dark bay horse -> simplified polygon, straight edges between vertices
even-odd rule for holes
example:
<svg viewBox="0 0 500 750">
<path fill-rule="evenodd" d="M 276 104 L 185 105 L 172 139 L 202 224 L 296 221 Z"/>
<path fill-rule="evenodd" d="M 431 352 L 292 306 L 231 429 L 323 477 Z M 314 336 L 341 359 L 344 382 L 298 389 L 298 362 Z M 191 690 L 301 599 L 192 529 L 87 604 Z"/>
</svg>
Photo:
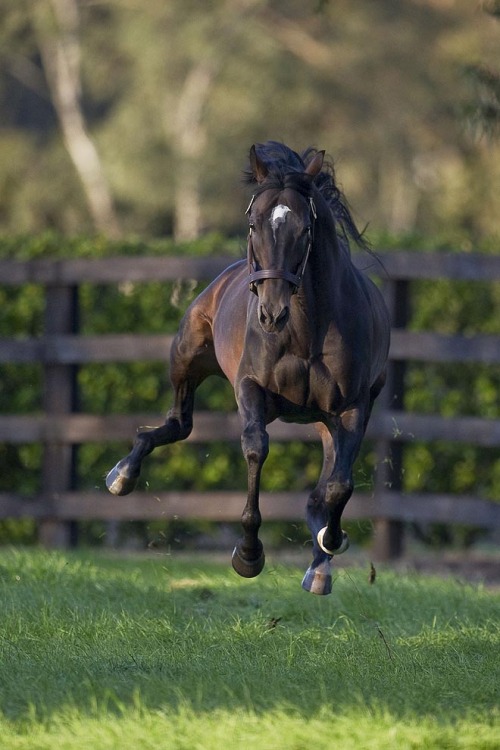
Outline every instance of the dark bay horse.
<svg viewBox="0 0 500 750">
<path fill-rule="evenodd" d="M 384 385 L 390 328 L 388 314 L 379 289 L 351 263 L 348 238 L 362 243 L 344 199 L 335 182 L 333 167 L 324 161 L 324 152 L 310 149 L 300 156 L 284 145 L 270 142 L 252 147 L 247 179 L 253 186 L 253 195 L 247 211 L 249 226 L 247 259 L 232 264 L 202 292 L 185 313 L 171 351 L 170 370 L 175 401 L 162 426 L 138 434 L 130 453 L 107 476 L 107 486 L 116 496 L 132 492 L 144 457 L 156 447 L 187 438 L 191 431 L 195 389 L 208 375 L 224 375 L 233 385 L 242 425 L 242 450 L 248 467 L 248 495 L 242 518 L 243 535 L 233 551 L 232 564 L 237 573 L 245 577 L 257 576 L 264 567 L 264 552 L 258 533 L 261 522 L 259 490 L 261 472 L 268 453 L 269 440 L 266 425 L 278 418 L 286 422 L 315 423 L 323 446 L 323 465 L 317 486 L 312 490 L 307 505 L 307 522 L 313 538 L 313 560 L 302 582 L 304 589 L 320 595 L 331 592 L 330 560 L 348 548 L 348 536 L 341 528 L 341 514 L 353 491 L 352 471 L 375 399 Z"/>
</svg>

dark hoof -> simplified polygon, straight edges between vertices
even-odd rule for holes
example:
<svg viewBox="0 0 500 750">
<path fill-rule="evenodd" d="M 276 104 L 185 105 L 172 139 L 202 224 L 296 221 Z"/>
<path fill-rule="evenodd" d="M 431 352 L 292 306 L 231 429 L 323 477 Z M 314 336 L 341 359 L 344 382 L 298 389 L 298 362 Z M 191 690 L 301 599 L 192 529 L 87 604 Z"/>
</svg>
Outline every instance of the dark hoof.
<svg viewBox="0 0 500 750">
<path fill-rule="evenodd" d="M 347 533 L 342 529 L 342 540 L 341 544 L 338 548 L 331 550 L 324 546 L 323 542 L 325 534 L 327 527 L 325 527 L 318 532 L 317 539 L 318 544 L 322 551 L 329 555 L 333 556 L 343 554 L 349 547 L 349 539 Z"/>
<path fill-rule="evenodd" d="M 135 487 L 138 475 L 134 476 L 129 476 L 124 467 L 120 465 L 120 461 L 108 474 L 106 478 L 106 485 L 108 489 L 112 494 L 120 496 L 126 495 L 133 491 Z"/>
<path fill-rule="evenodd" d="M 319 595 L 327 595 L 331 593 L 332 589 L 332 577 L 329 559 L 315 567 L 309 567 L 302 581 L 302 585 L 303 589 L 311 593 Z"/>
<path fill-rule="evenodd" d="M 260 547 L 260 553 L 258 557 L 251 560 L 247 560 L 240 556 L 237 545 L 235 548 L 232 555 L 232 565 L 235 571 L 241 576 L 245 578 L 252 578 L 258 576 L 264 568 L 265 562 L 265 555 L 261 544 Z"/>
</svg>

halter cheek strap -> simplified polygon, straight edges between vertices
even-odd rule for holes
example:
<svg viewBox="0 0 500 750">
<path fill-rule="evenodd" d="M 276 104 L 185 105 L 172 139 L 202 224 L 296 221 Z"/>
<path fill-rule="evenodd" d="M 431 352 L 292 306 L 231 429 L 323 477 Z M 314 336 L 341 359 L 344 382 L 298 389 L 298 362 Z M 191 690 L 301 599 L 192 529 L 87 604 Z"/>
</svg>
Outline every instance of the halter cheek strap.
<svg viewBox="0 0 500 750">
<path fill-rule="evenodd" d="M 283 279 L 289 282 L 293 288 L 292 293 L 295 294 L 300 286 L 305 269 L 313 243 L 313 237 L 314 221 L 317 217 L 316 208 L 312 197 L 309 197 L 309 201 L 311 217 L 311 228 L 309 232 L 309 239 L 306 251 L 297 274 L 295 274 L 285 269 L 271 269 L 257 270 L 257 264 L 254 256 L 252 244 L 252 229 L 250 228 L 248 239 L 248 250 L 247 252 L 250 290 L 257 295 L 257 282 L 262 280 L 271 279 Z M 246 212 L 247 215 L 251 209 L 256 196 L 253 195 Z"/>
</svg>

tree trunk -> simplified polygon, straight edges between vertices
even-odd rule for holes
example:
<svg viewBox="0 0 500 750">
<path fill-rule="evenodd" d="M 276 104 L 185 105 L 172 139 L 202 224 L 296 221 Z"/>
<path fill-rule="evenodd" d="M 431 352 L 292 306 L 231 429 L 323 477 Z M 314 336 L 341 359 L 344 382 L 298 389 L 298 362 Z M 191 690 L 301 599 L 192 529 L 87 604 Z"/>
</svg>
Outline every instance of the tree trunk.
<svg viewBox="0 0 500 750">
<path fill-rule="evenodd" d="M 167 137 L 172 139 L 176 156 L 174 208 L 174 233 L 176 240 L 190 240 L 199 236 L 203 230 L 202 219 L 200 187 L 201 183 L 201 159 L 208 140 L 204 118 L 205 109 L 213 88 L 215 80 L 220 70 L 236 49 L 241 21 L 247 16 L 255 13 L 255 8 L 259 6 L 259 0 L 226 0 L 220 11 L 220 15 L 214 18 L 214 24 L 211 33 L 213 37 L 213 53 L 193 64 L 185 79 L 179 96 L 175 102 L 171 93 L 167 94 L 165 125 Z"/>
<path fill-rule="evenodd" d="M 82 184 L 95 228 L 106 236 L 118 237 L 120 233 L 118 221 L 116 216 L 110 191 L 97 150 L 87 131 L 81 105 L 80 46 L 78 35 L 79 16 L 76 0 L 48 0 L 48 5 L 40 3 L 35 6 L 35 25 L 42 61 L 47 82 L 63 135 L 65 144 Z"/>
<path fill-rule="evenodd" d="M 203 122 L 203 112 L 211 91 L 216 72 L 214 63 L 203 59 L 193 67 L 186 77 L 174 116 L 166 125 L 171 127 L 176 153 L 178 154 L 175 177 L 174 218 L 174 229 L 175 239 L 179 241 L 196 239 L 201 233 L 201 220 L 200 175 L 199 160 L 207 143 L 206 131 Z"/>
</svg>

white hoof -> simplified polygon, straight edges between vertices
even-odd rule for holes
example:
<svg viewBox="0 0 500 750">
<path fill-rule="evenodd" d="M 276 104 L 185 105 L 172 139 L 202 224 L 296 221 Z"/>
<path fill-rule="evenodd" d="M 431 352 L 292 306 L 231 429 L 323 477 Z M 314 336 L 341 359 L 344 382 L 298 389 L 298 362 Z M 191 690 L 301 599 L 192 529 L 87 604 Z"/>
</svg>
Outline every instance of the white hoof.
<svg viewBox="0 0 500 750">
<path fill-rule="evenodd" d="M 323 543 L 324 535 L 328 527 L 325 527 L 319 531 L 317 537 L 317 541 L 320 547 L 326 554 L 334 556 L 335 555 L 339 555 L 345 552 L 349 547 L 349 539 L 347 533 L 342 529 L 342 542 L 340 547 L 333 551 L 326 548 Z"/>
<path fill-rule="evenodd" d="M 302 582 L 302 587 L 309 592 L 318 595 L 327 595 L 331 593 L 332 587 L 332 580 L 330 559 L 327 559 L 314 568 L 311 566 L 307 571 Z"/>
</svg>

